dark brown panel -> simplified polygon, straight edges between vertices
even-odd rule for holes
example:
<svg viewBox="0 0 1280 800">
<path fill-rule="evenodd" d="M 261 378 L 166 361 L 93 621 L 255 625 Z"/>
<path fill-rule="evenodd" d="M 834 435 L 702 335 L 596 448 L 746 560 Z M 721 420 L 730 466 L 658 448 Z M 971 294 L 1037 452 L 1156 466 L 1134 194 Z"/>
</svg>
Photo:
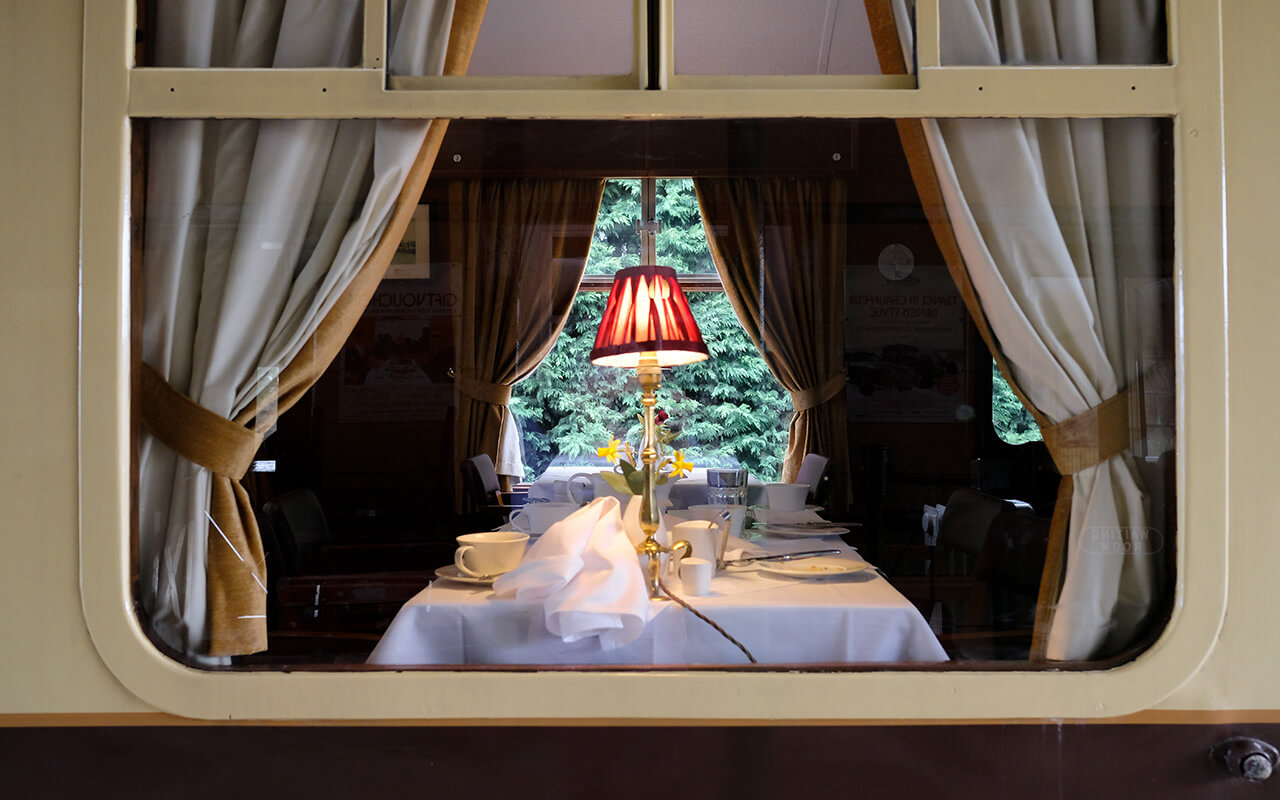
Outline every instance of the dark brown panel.
<svg viewBox="0 0 1280 800">
<path fill-rule="evenodd" d="M 614 798 L 637 797 L 729 799 L 837 797 L 879 798 L 1146 798 L 1211 800 L 1278 796 L 1280 777 L 1256 785 L 1231 776 L 1209 760 L 1211 747 L 1230 736 L 1245 734 L 1280 742 L 1280 725 L 1115 725 L 1069 724 L 893 727 L 723 728 L 534 728 L 224 727 L 38 728 L 0 730 L 0 759 L 8 797 L 248 798 L 253 797 L 431 797 Z"/>
</svg>

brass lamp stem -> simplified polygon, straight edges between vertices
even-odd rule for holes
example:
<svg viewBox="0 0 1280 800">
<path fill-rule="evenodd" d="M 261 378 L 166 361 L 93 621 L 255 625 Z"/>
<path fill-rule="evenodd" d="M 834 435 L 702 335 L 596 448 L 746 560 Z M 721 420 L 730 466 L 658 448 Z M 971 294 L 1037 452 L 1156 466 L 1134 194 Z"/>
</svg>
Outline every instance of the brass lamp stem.
<svg viewBox="0 0 1280 800">
<path fill-rule="evenodd" d="M 643 422 L 644 431 L 641 446 L 642 474 L 643 478 L 640 525 L 644 538 L 637 547 L 637 552 L 648 557 L 646 568 L 646 580 L 650 599 L 662 599 L 659 584 L 662 554 L 684 549 L 686 558 L 693 550 L 688 542 L 676 542 L 669 548 L 660 544 L 655 537 L 659 527 L 660 513 L 656 488 L 657 441 L 655 411 L 658 390 L 661 380 L 661 371 L 654 354 L 644 354 L 637 369 L 638 377 L 642 392 Z"/>
</svg>

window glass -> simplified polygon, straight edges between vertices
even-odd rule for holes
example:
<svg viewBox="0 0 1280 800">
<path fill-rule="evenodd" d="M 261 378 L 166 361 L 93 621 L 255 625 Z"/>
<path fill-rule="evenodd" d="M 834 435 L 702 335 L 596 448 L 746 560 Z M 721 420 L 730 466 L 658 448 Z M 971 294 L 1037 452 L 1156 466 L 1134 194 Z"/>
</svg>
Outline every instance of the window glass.
<svg viewBox="0 0 1280 800">
<path fill-rule="evenodd" d="M 724 2 L 700 1 L 675 3 L 674 20 L 675 73 L 687 75 L 852 75 L 879 74 L 879 67 L 862 0 L 798 0 L 781 4 L 764 0 L 735 0 Z"/>
<path fill-rule="evenodd" d="M 974 4 L 941 2 L 940 37 L 942 64 L 955 66 L 1012 65 L 1076 65 L 1163 64 L 1168 62 L 1165 0 L 1101 0 L 1049 4 L 1019 0 L 991 0 Z"/>
<path fill-rule="evenodd" d="M 1043 438 L 1033 416 L 1018 399 L 993 361 L 992 366 L 992 392 L 991 401 L 992 413 L 991 420 L 995 431 L 1001 440 L 1008 444 L 1017 445 L 1035 441 L 1042 441 Z"/>
<path fill-rule="evenodd" d="M 634 3 L 630 0 L 559 0 L 554 3 L 531 3 L 524 0 L 490 0 L 468 70 L 472 76 L 614 76 L 632 74 L 635 65 Z"/>
<path fill-rule="evenodd" d="M 988 435 L 1001 404 L 983 399 L 990 355 L 937 246 L 892 120 L 541 121 L 453 121 L 393 264 L 331 362 L 311 364 L 319 379 L 269 427 L 254 460 L 275 463 L 241 481 L 262 535 L 268 634 L 266 651 L 236 658 L 244 665 L 307 664 L 593 666 L 639 664 L 736 666 L 748 662 L 743 651 L 673 603 L 618 612 L 616 629 L 638 633 L 624 642 L 548 628 L 550 598 L 516 600 L 489 579 L 461 573 L 454 561 L 458 535 L 522 525 L 534 535 L 524 554 L 545 554 L 555 506 L 580 471 L 596 497 L 609 492 L 591 477 L 637 441 L 640 394 L 636 370 L 591 365 L 589 355 L 608 295 L 579 281 L 639 263 L 640 177 L 657 186 L 657 259 L 690 282 L 686 294 L 711 358 L 663 370 L 657 404 L 666 412 L 664 454 L 703 471 L 668 482 L 666 526 L 689 521 L 713 494 L 708 468 L 743 468 L 750 474 L 731 558 L 833 548 L 839 561 L 741 567 L 716 574 L 711 594 L 687 597 L 766 666 L 832 669 L 887 662 L 932 665 L 974 660 L 1027 661 L 1043 552 L 1059 482 L 1044 448 L 1008 448 Z M 1097 382 L 1099 401 L 1129 386 L 1131 485 L 1152 499 L 1143 519 L 1089 524 L 1085 555 L 1164 562 L 1170 525 L 1173 389 L 1170 123 L 1166 120 L 942 120 L 942 135 L 1014 143 L 958 165 L 963 180 L 1026 177 L 974 204 L 960 221 L 985 242 L 1009 297 L 1034 299 L 1044 327 L 1022 334 L 1008 324 L 1032 318 L 986 299 L 986 315 L 1024 393 L 1058 420 L 1084 412 L 1043 380 L 1042 353 Z M 156 120 L 150 123 L 137 166 L 145 181 L 137 351 L 180 389 L 204 404 L 241 397 L 246 409 L 284 370 L 243 369 L 247 345 L 194 357 L 185 376 L 173 353 L 258 333 L 273 343 L 299 303 L 316 298 L 330 265 L 377 240 L 346 233 L 371 211 L 362 198 L 377 166 L 360 147 L 324 148 L 316 140 L 354 143 L 375 121 Z M 192 530 L 217 536 L 199 496 L 165 493 L 154 477 L 196 473 L 153 441 L 139 423 L 140 616 L 165 640 L 160 587 L 195 546 Z M 170 182 L 202 169 L 194 142 L 261 147 L 320 149 L 311 183 L 268 173 L 239 181 Z M 1073 158 L 1070 143 L 1145 153 L 1120 175 L 1081 171 L 1106 182 L 1106 191 L 1029 195 L 1049 171 L 1010 157 Z M 1131 653 L 1159 629 L 1166 596 L 1160 593 L 1125 643 L 1100 642 L 1085 661 Z M 499 490 L 475 494 L 463 461 L 484 453 Z M 512 384 L 518 439 L 502 440 L 501 387 Z M 971 508 L 992 508 L 1000 526 L 965 531 L 954 524 Z M 980 290 L 992 286 L 992 273 L 970 252 L 965 270 Z M 763 486 L 784 477 L 809 487 L 791 501 Z M 1097 320 L 1060 342 L 1054 320 Z M 221 369 L 244 373 L 230 388 L 208 379 Z M 559 454 L 588 457 L 556 474 Z M 218 303 L 218 287 L 254 302 Z M 1036 270 L 1019 268 L 1034 242 Z M 1105 198 L 1078 214 L 1078 197 Z M 292 162 L 262 158 L 253 170 Z"/>
<path fill-rule="evenodd" d="M 141 40 L 137 54 L 139 66 L 195 68 L 269 68 L 354 67 L 360 64 L 364 21 L 363 3 L 350 0 L 330 4 L 327 14 L 310 13 L 302 4 L 258 3 L 243 9 L 237 4 L 175 0 L 140 0 L 138 18 Z"/>
</svg>

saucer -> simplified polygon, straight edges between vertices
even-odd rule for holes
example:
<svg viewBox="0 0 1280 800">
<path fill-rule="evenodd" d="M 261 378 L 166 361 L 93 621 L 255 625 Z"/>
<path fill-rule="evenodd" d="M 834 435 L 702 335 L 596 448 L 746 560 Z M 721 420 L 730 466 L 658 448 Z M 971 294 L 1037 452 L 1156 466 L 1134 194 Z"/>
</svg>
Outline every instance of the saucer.
<svg viewBox="0 0 1280 800">
<path fill-rule="evenodd" d="M 757 525 L 754 530 L 770 535 L 788 538 L 817 538 L 835 536 L 850 533 L 849 527 L 830 525 L 807 525 L 797 524 L 793 525 L 774 523 L 770 524 Z"/>
<path fill-rule="evenodd" d="M 451 564 L 435 569 L 435 575 L 438 579 L 483 586 L 492 586 L 494 581 L 503 573 L 480 577 L 474 577 L 461 572 L 456 565 Z"/>
<path fill-rule="evenodd" d="M 817 579 L 855 574 L 871 569 L 869 563 L 856 559 L 845 557 L 818 557 L 791 561 L 757 562 L 759 570 L 782 576 L 801 579 Z"/>
</svg>

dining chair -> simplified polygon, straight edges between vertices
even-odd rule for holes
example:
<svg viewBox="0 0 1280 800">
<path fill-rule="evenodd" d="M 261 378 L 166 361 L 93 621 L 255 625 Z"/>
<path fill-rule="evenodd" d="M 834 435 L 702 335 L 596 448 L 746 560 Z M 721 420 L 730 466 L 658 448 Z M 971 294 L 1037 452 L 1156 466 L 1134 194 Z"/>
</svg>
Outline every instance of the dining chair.
<svg viewBox="0 0 1280 800">
<path fill-rule="evenodd" d="M 829 473 L 830 459 L 815 453 L 810 453 L 805 455 L 796 476 L 795 483 L 806 484 L 809 488 L 806 502 L 810 504 L 825 505 L 829 492 L 831 478 Z"/>
<path fill-rule="evenodd" d="M 1047 551 L 1050 521 L 1009 504 L 992 519 L 977 557 L 970 586 L 970 594 L 960 617 L 949 631 L 939 635 L 939 640 L 954 660 L 1027 660 L 1030 656 L 1038 595 Z"/>
<path fill-rule="evenodd" d="M 470 525 L 491 528 L 505 523 L 512 512 L 519 508 L 527 497 L 527 489 L 523 492 L 503 492 L 493 461 L 488 454 L 482 453 L 463 460 L 460 466 L 463 491 L 468 507 L 467 521 Z"/>
<path fill-rule="evenodd" d="M 329 541 L 329 529 L 318 497 L 309 489 L 297 489 L 269 501 L 256 513 L 267 573 L 268 651 L 261 657 L 273 663 L 280 660 L 362 660 L 376 644 L 378 637 L 401 607 L 429 583 L 434 574 L 430 568 L 447 562 L 453 548 L 432 543 L 364 543 L 348 545 Z"/>
<path fill-rule="evenodd" d="M 950 494 L 939 522 L 936 542 L 927 548 L 927 587 L 926 614 L 932 616 L 941 604 L 939 629 L 944 632 L 952 630 L 958 619 L 965 616 L 967 605 L 973 597 L 974 568 L 993 520 L 1002 512 L 1013 509 L 1013 505 L 1004 499 L 969 488 L 959 488 Z"/>
</svg>

